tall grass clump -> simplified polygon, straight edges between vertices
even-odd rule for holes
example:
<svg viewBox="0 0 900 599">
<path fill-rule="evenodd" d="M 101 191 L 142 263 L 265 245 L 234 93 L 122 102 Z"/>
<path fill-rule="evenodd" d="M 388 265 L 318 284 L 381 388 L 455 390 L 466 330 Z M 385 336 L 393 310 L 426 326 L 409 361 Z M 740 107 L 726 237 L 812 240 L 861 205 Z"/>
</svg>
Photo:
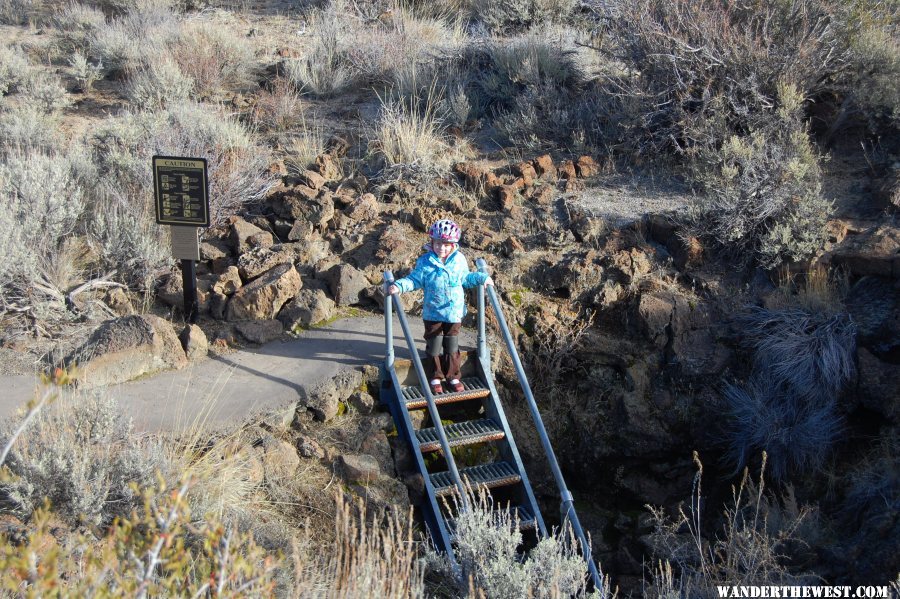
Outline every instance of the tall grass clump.
<svg viewBox="0 0 900 599">
<path fill-rule="evenodd" d="M 753 352 L 753 369 L 747 383 L 742 386 L 727 383 L 724 392 L 727 414 L 725 427 L 729 460 L 738 470 L 762 451 L 768 452 L 771 475 L 777 480 L 784 480 L 791 474 L 816 468 L 825 460 L 842 427 L 837 402 L 839 394 L 855 373 L 856 328 L 846 314 L 814 314 L 798 309 L 771 310 L 754 308 L 737 320 L 744 334 L 742 343 Z"/>
<path fill-rule="evenodd" d="M 792 549 L 803 541 L 802 534 L 812 515 L 810 508 L 798 507 L 791 501 L 785 501 L 785 507 L 781 508 L 777 499 L 766 494 L 764 482 L 765 455 L 758 483 L 754 483 L 745 468 L 739 487 L 732 489 L 732 502 L 724 511 L 724 524 L 719 534 L 708 536 L 701 528 L 703 498 L 701 491 L 702 467 L 695 452 L 694 458 L 698 467 L 688 511 L 680 507 L 673 520 L 662 509 L 648 506 L 655 526 L 651 539 L 655 561 L 644 596 L 653 599 L 684 597 L 711 599 L 719 597 L 717 585 L 794 585 L 809 584 L 815 579 L 811 574 L 794 570 L 789 566 Z"/>
<path fill-rule="evenodd" d="M 395 599 L 425 596 L 424 570 L 413 539 L 412 512 L 405 517 L 395 513 L 367 515 L 363 504 L 352 504 L 339 495 L 336 500 L 334 551 L 322 553 L 320 539 L 311 538 L 308 533 L 296 542 L 294 547 L 293 596 L 297 599 L 307 599 L 373 596 Z"/>
<path fill-rule="evenodd" d="M 383 99 L 379 115 L 370 145 L 376 155 L 384 161 L 386 171 L 392 176 L 408 175 L 417 176 L 439 175 L 447 171 L 455 160 L 459 159 L 460 151 L 452 145 L 445 132 L 445 125 L 438 112 L 441 103 L 435 87 L 431 86 L 423 98 L 414 97 L 405 99 L 396 97 Z"/>
<path fill-rule="evenodd" d="M 340 93 L 352 84 L 354 76 L 351 66 L 343 50 L 345 44 L 356 37 L 355 25 L 348 21 L 346 15 L 338 14 L 333 10 L 327 8 L 325 12 L 314 12 L 309 18 L 309 26 L 313 34 L 311 47 L 305 56 L 299 58 L 286 60 L 284 65 L 287 76 L 299 91 L 319 97 L 329 97 Z"/>
</svg>

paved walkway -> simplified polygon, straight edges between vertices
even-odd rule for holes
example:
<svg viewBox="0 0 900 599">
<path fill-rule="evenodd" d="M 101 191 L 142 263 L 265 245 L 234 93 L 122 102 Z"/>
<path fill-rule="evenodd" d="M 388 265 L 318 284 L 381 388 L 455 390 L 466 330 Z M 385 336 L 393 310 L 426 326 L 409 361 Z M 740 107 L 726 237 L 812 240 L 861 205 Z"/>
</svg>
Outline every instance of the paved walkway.
<svg viewBox="0 0 900 599">
<path fill-rule="evenodd" d="M 299 338 L 273 342 L 257 348 L 237 350 L 229 354 L 202 359 L 182 370 L 165 372 L 139 380 L 108 387 L 103 391 L 114 395 L 133 418 L 135 428 L 140 431 L 175 430 L 198 426 L 216 427 L 244 420 L 253 414 L 287 408 L 297 399 L 300 388 L 309 388 L 348 367 L 382 363 L 385 354 L 384 317 L 370 317 L 340 319 L 325 327 L 304 332 Z M 34 394 L 37 378 L 28 376 L 0 376 L 0 420 L 13 416 Z M 395 350 L 397 358 L 410 358 L 396 317 L 394 322 Z M 418 347 L 424 347 L 421 319 L 409 318 Z M 474 331 L 464 329 L 461 335 L 462 346 L 474 347 Z"/>
</svg>

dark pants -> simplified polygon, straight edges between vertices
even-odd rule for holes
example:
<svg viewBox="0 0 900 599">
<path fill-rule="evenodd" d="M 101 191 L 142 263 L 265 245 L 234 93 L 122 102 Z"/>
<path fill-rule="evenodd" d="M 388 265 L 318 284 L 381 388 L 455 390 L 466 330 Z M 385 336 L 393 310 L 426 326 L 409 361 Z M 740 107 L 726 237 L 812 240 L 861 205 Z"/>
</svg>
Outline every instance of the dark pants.
<svg viewBox="0 0 900 599">
<path fill-rule="evenodd" d="M 430 375 L 430 379 L 444 379 L 451 380 L 460 378 L 460 365 L 461 357 L 458 348 L 458 336 L 462 323 L 453 323 L 424 320 L 425 329 L 426 351 L 428 358 L 425 364 L 426 374 Z M 441 345 L 436 344 L 437 338 L 443 334 Z"/>
</svg>

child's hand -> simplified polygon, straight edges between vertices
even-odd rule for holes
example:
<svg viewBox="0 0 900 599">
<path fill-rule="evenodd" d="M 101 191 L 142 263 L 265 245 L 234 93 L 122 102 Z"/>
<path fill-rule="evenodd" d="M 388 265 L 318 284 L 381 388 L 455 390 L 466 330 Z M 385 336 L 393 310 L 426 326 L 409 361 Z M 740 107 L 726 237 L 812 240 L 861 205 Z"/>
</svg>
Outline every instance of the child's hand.
<svg viewBox="0 0 900 599">
<path fill-rule="evenodd" d="M 487 286 L 494 286 L 494 283 L 491 277 L 488 277 L 485 281 L 484 285 Z"/>
<path fill-rule="evenodd" d="M 388 289 L 388 293 L 392 295 L 401 293 L 400 292 L 400 290 L 396 285 L 392 284 Z"/>
</svg>

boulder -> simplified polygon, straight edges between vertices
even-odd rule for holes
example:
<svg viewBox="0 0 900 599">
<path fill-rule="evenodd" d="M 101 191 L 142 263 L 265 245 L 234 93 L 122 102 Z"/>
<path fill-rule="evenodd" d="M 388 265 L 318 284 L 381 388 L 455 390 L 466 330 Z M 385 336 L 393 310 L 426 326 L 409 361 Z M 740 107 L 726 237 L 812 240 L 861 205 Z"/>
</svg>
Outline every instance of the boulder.
<svg viewBox="0 0 900 599">
<path fill-rule="evenodd" d="M 156 316 L 148 315 L 129 315 L 107 321 L 95 330 L 86 342 L 64 359 L 67 366 L 77 365 L 76 377 L 80 387 L 91 388 L 124 382 L 145 375 L 165 370 L 182 368 L 189 362 L 180 342 L 170 323 Z"/>
<path fill-rule="evenodd" d="M 131 314 L 135 312 L 134 308 L 126 291 L 120 287 L 111 287 L 104 292 L 102 298 L 104 303 L 115 313 L 120 316 Z"/>
<path fill-rule="evenodd" d="M 297 177 L 301 183 L 315 190 L 318 190 L 324 186 L 326 181 L 323 176 L 316 172 L 308 170 L 301 171 Z"/>
<path fill-rule="evenodd" d="M 192 361 L 206 356 L 208 352 L 209 344 L 206 336 L 200 327 L 194 324 L 187 324 L 178 336 L 182 347 L 188 359 Z"/>
<path fill-rule="evenodd" d="M 377 460 L 373 457 L 365 454 L 345 454 L 338 457 L 338 467 L 344 478 L 351 482 L 369 483 L 378 478 L 382 474 Z"/>
<path fill-rule="evenodd" d="M 231 255 L 231 248 L 228 243 L 224 240 L 216 238 L 212 238 L 201 241 L 200 248 L 200 258 L 204 261 L 210 261 L 224 258 Z"/>
<path fill-rule="evenodd" d="M 250 241 L 250 238 L 266 232 L 238 216 L 233 216 L 230 220 L 230 227 L 231 227 L 229 239 L 233 250 L 239 255 L 247 251 L 253 246 Z M 260 237 L 253 238 L 258 241 Z M 270 239 L 272 234 L 269 234 Z"/>
<path fill-rule="evenodd" d="M 240 277 L 244 281 L 250 281 L 280 264 L 292 263 L 296 256 L 293 244 L 280 244 L 269 247 L 261 247 L 255 248 L 241 255 L 238 260 L 237 267 Z"/>
<path fill-rule="evenodd" d="M 557 170 L 550 155 L 546 154 L 533 159 L 534 168 L 537 176 L 543 179 L 556 179 L 557 175 Z"/>
<path fill-rule="evenodd" d="M 277 483 L 292 477 L 300 463 L 300 459 L 294 446 L 286 441 L 279 439 L 268 433 L 261 433 L 259 438 L 252 444 L 260 452 L 265 476 L 267 482 Z"/>
<path fill-rule="evenodd" d="M 374 410 L 375 404 L 375 400 L 369 393 L 362 391 L 358 391 L 350 395 L 349 402 L 352 407 L 363 414 L 369 414 Z"/>
<path fill-rule="evenodd" d="M 339 403 L 347 398 L 360 387 L 363 381 L 363 372 L 356 369 L 347 369 L 342 371 L 335 377 L 318 383 L 309 388 L 301 387 L 298 391 L 300 405 L 310 410 L 318 421 L 329 421 L 337 415 Z"/>
<path fill-rule="evenodd" d="M 244 338 L 253 343 L 262 345 L 276 339 L 282 334 L 283 330 L 282 323 L 277 320 L 255 320 L 251 321 L 243 321 L 236 324 L 235 328 Z"/>
<path fill-rule="evenodd" d="M 522 162 L 512 166 L 512 172 L 518 177 L 522 179 L 524 187 L 531 186 L 534 180 L 537 176 L 536 170 L 532 164 L 528 162 Z"/>
<path fill-rule="evenodd" d="M 337 264 L 329 270 L 326 277 L 333 296 L 338 306 L 345 306 L 358 304 L 366 297 L 362 294 L 370 285 L 362 272 L 348 264 Z"/>
<path fill-rule="evenodd" d="M 596 176 L 600 171 L 600 167 L 592 157 L 584 154 L 583 156 L 579 157 L 575 165 L 578 176 L 584 178 Z"/>
<path fill-rule="evenodd" d="M 283 305 L 295 296 L 302 286 L 301 278 L 292 264 L 280 264 L 274 268 L 240 289 L 234 294 L 228 304 L 226 311 L 227 321 L 273 319 L 277 314 Z"/>
<path fill-rule="evenodd" d="M 510 212 L 516 207 L 516 202 L 518 194 L 518 190 L 512 185 L 503 185 L 498 190 L 498 200 L 501 208 L 505 211 Z"/>
<path fill-rule="evenodd" d="M 326 291 L 326 285 L 321 281 L 312 279 L 306 282 L 301 290 L 297 293 L 296 297 L 286 304 L 278 314 L 278 318 L 287 330 L 292 330 L 297 327 L 308 327 L 327 320 L 331 319 L 335 312 L 335 302 L 331 299 Z"/>
<path fill-rule="evenodd" d="M 321 459 L 325 457 L 325 453 L 319 443 L 312 438 L 306 435 L 300 435 L 296 441 L 296 446 L 298 454 L 302 457 L 308 459 Z"/>
<path fill-rule="evenodd" d="M 211 289 L 215 293 L 225 296 L 229 296 L 235 293 L 242 286 L 242 282 L 238 267 L 234 266 L 230 266 L 214 280 Z"/>
<path fill-rule="evenodd" d="M 335 181 L 341 178 L 343 174 L 340 165 L 340 159 L 336 154 L 326 153 L 316 157 L 314 168 L 326 181 Z"/>
<path fill-rule="evenodd" d="M 344 213 L 348 218 L 358 222 L 368 222 L 378 217 L 378 204 L 374 195 L 370 193 L 365 193 L 347 207 Z"/>
<path fill-rule="evenodd" d="M 900 226 L 888 224 L 883 224 L 873 229 L 857 235 L 849 236 L 822 259 L 836 266 L 841 266 L 858 276 L 872 275 L 896 279 L 900 277 Z"/>
<path fill-rule="evenodd" d="M 565 160 L 560 163 L 558 170 L 558 177 L 561 179 L 565 179 L 574 180 L 577 176 L 577 171 L 574 163 L 570 160 Z"/>
<path fill-rule="evenodd" d="M 378 248 L 375 253 L 375 257 L 383 261 L 389 260 L 395 264 L 410 264 L 421 251 L 422 243 L 420 239 L 411 229 L 408 224 L 392 223 L 383 230 L 378 242 Z"/>
</svg>

